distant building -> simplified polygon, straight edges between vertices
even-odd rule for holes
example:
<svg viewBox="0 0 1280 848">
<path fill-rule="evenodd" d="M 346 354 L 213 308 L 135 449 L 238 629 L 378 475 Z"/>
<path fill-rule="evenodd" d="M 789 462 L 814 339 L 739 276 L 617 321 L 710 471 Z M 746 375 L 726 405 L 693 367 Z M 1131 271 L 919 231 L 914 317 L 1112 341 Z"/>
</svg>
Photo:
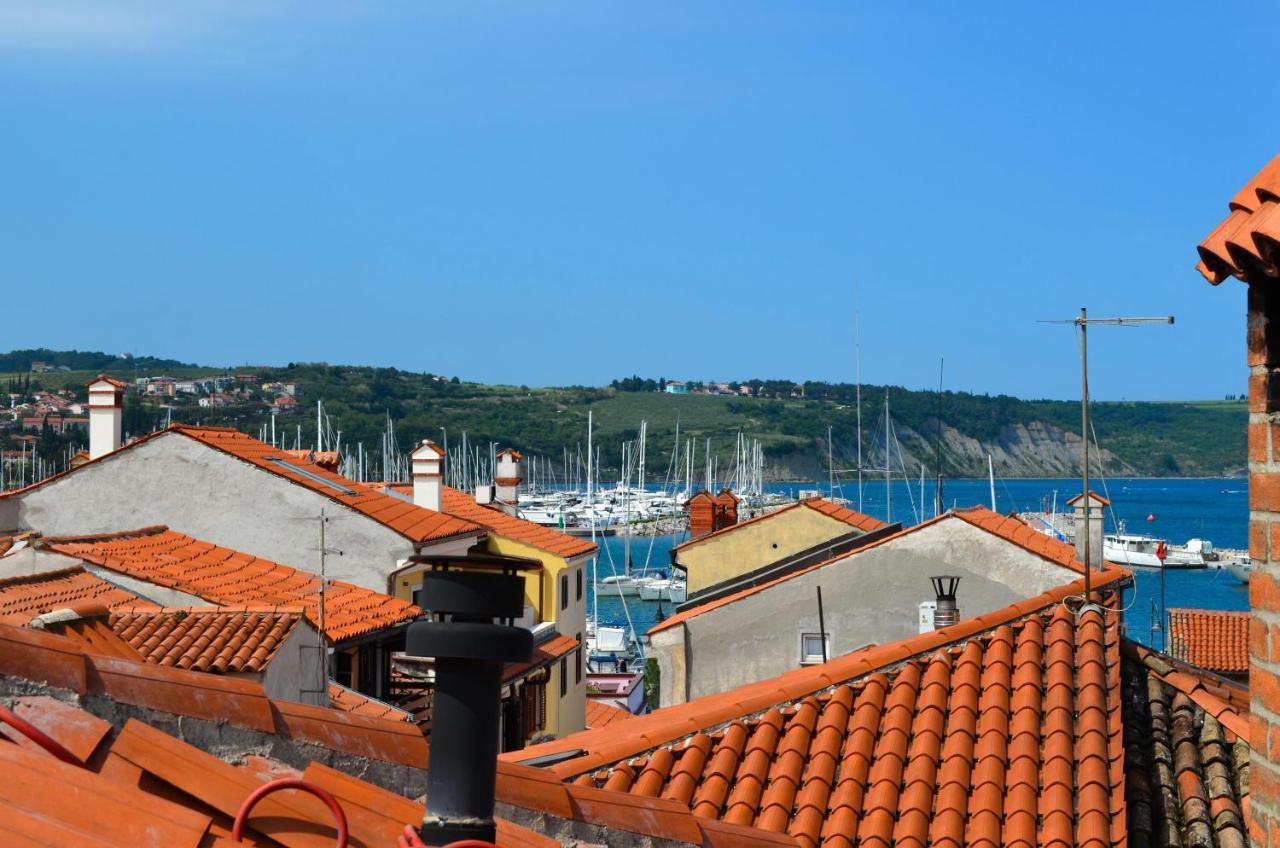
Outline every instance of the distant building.
<svg viewBox="0 0 1280 848">
<path fill-rule="evenodd" d="M 688 385 L 682 381 L 668 381 L 665 386 L 665 392 L 671 394 L 687 394 L 689 391 Z"/>
</svg>

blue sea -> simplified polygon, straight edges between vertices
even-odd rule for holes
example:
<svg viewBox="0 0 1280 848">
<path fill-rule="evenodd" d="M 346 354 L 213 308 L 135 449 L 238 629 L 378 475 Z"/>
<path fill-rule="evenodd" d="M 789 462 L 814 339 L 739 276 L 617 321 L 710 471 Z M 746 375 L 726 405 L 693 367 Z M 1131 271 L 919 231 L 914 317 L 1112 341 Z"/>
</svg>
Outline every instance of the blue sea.
<svg viewBox="0 0 1280 848">
<path fill-rule="evenodd" d="M 1220 548 L 1247 549 L 1248 519 L 1246 478 L 1117 478 L 1092 486 L 1113 501 L 1106 518 L 1107 531 L 1115 530 L 1115 521 L 1123 521 L 1129 531 L 1155 535 L 1181 545 L 1191 538 L 1207 539 Z M 1126 593 L 1125 625 L 1130 638 L 1160 649 L 1163 634 L 1152 630 L 1152 622 L 1164 620 L 1160 613 L 1162 591 L 1165 606 L 1242 610 L 1248 609 L 1248 589 L 1224 569 L 1138 569 L 1136 573 L 1136 592 Z M 925 483 L 924 497 L 929 509 L 921 510 L 919 484 L 895 481 L 887 498 L 883 482 L 864 482 L 861 511 L 878 518 L 903 522 L 907 527 L 931 516 L 934 494 L 930 481 Z M 1013 479 L 996 481 L 996 509 L 1001 512 L 1049 509 L 1056 502 L 1061 511 L 1067 499 L 1080 491 L 1078 479 Z M 599 611 L 602 622 L 625 625 L 630 622 L 641 635 L 656 621 L 660 609 L 670 615 L 671 605 L 628 599 L 625 609 L 617 598 L 601 598 Z M 684 534 L 631 538 L 630 556 L 636 570 L 668 571 L 671 547 L 687 538 Z M 944 485 L 944 506 L 991 505 L 988 480 L 947 480 Z M 619 536 L 603 539 L 598 564 L 600 578 L 623 571 L 625 540 Z M 769 490 L 797 497 L 801 490 L 828 490 L 824 483 L 773 484 Z M 858 508 L 857 485 L 846 483 L 835 487 L 835 495 L 850 499 L 852 508 Z"/>
</svg>

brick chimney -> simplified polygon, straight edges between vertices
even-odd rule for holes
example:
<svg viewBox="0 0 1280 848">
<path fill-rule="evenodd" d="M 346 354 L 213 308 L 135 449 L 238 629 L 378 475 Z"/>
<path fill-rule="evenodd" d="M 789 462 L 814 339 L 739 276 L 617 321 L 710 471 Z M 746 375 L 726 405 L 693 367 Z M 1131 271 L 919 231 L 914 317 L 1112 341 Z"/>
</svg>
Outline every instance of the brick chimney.
<svg viewBox="0 0 1280 848">
<path fill-rule="evenodd" d="M 685 504 L 689 519 L 690 538 L 694 539 L 707 535 L 715 530 L 718 505 L 717 498 L 705 490 L 701 490 L 689 499 Z"/>
<path fill-rule="evenodd" d="M 415 505 L 438 512 L 441 512 L 442 496 L 442 482 L 446 457 L 444 451 L 435 443 L 429 439 L 424 439 L 411 453 L 413 485 L 413 501 Z"/>
<path fill-rule="evenodd" d="M 100 375 L 88 384 L 89 406 L 89 459 L 96 459 L 120 448 L 122 441 L 122 409 L 125 384 L 106 375 Z"/>
<path fill-rule="evenodd" d="M 522 482 L 522 454 L 510 447 L 496 454 L 495 483 L 495 498 L 502 510 L 510 515 L 515 516 L 518 510 L 519 487 Z"/>
<path fill-rule="evenodd" d="M 722 490 L 716 498 L 715 529 L 721 529 L 738 523 L 738 512 L 739 498 L 727 488 Z"/>
</svg>

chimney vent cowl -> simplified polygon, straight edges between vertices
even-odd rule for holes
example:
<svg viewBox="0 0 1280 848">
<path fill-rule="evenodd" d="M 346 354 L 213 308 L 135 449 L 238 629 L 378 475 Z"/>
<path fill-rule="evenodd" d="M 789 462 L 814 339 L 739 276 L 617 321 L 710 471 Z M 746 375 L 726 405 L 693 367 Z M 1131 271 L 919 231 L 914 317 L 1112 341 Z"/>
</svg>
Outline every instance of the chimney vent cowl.
<svg viewBox="0 0 1280 848">
<path fill-rule="evenodd" d="M 442 845 L 467 840 L 495 841 L 494 808 L 502 673 L 506 663 L 529 661 L 534 641 L 530 630 L 512 625 L 524 612 L 525 577 L 520 572 L 536 569 L 540 563 L 528 559 L 487 555 L 452 557 L 414 557 L 410 560 L 428 565 L 421 588 L 422 605 L 432 613 L 410 625 L 406 639 L 407 655 L 434 658 L 436 683 L 433 704 L 431 748 L 427 779 L 427 806 L 419 834 L 427 845 Z"/>
<path fill-rule="evenodd" d="M 962 577 L 955 575 L 940 575 L 930 577 L 935 593 L 937 606 L 934 615 L 934 628 L 937 629 L 959 623 L 960 616 L 955 592 Z"/>
</svg>

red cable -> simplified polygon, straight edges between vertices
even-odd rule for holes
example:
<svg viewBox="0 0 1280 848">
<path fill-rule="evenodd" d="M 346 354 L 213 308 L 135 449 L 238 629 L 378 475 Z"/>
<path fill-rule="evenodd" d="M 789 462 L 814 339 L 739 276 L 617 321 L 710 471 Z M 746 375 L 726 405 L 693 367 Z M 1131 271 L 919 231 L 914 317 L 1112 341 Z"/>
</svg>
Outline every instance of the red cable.
<svg viewBox="0 0 1280 848">
<path fill-rule="evenodd" d="M 7 708 L 0 706 L 0 723 L 7 724 L 51 754 L 60 760 L 69 764 L 83 768 L 87 767 L 83 761 L 55 740 L 47 735 L 38 728 L 23 719 Z"/>
<path fill-rule="evenodd" d="M 322 787 L 304 780 L 294 779 L 278 779 L 260 786 L 249 795 L 242 804 L 235 818 L 232 833 L 232 840 L 241 841 L 246 821 L 253 807 L 264 797 L 274 792 L 285 789 L 298 789 L 314 795 L 326 804 L 334 815 L 337 827 L 337 837 L 336 848 L 348 848 L 348 827 L 346 817 L 336 799 Z"/>
</svg>

